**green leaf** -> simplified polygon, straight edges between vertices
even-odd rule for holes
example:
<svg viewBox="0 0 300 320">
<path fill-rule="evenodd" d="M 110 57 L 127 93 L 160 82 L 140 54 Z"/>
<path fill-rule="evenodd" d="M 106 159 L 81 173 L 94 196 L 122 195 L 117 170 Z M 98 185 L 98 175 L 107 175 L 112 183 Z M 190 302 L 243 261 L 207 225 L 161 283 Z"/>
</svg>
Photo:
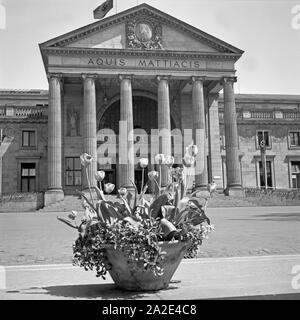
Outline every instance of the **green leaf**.
<svg viewBox="0 0 300 320">
<path fill-rule="evenodd" d="M 91 208 L 96 212 L 98 211 L 96 209 L 93 205 L 87 198 L 84 194 L 84 193 L 78 190 L 76 190 L 77 192 L 78 193 L 82 196 Z"/>
<path fill-rule="evenodd" d="M 135 209 L 137 204 L 138 196 L 138 190 L 136 184 L 131 180 L 130 180 L 135 190 L 134 202 L 133 207 Z"/>
<path fill-rule="evenodd" d="M 178 231 L 177 230 L 175 226 L 169 221 L 167 219 L 163 218 L 162 220 L 161 218 L 160 225 L 161 231 L 163 235 L 164 239 L 169 240 L 170 240 L 169 238 L 170 234 L 173 234 Z"/>
<path fill-rule="evenodd" d="M 151 204 L 150 209 L 151 216 L 155 219 L 158 217 L 162 217 L 161 208 L 163 206 L 167 204 L 169 200 L 169 198 L 167 194 L 164 194 L 160 196 Z"/>
<path fill-rule="evenodd" d="M 138 229 L 141 224 L 140 222 L 136 220 L 132 217 L 125 217 L 124 220 L 125 221 L 131 224 L 134 228 Z"/>
<path fill-rule="evenodd" d="M 64 218 L 58 217 L 57 215 L 57 219 L 62 222 L 69 226 L 70 227 L 76 229 L 78 229 L 78 227 L 76 226 L 70 221 Z"/>
<path fill-rule="evenodd" d="M 122 217 L 114 207 L 114 206 L 105 201 L 101 201 L 100 204 L 100 211 L 101 211 L 104 222 L 113 223 L 114 220 L 118 219 L 122 219 Z"/>
<path fill-rule="evenodd" d="M 170 205 L 166 205 L 161 207 L 162 217 L 170 221 L 173 221 L 175 218 L 175 206 Z"/>
<path fill-rule="evenodd" d="M 101 190 L 96 186 L 94 187 L 97 194 L 99 200 L 103 200 L 106 201 L 106 199 L 104 195 L 104 192 Z"/>
</svg>

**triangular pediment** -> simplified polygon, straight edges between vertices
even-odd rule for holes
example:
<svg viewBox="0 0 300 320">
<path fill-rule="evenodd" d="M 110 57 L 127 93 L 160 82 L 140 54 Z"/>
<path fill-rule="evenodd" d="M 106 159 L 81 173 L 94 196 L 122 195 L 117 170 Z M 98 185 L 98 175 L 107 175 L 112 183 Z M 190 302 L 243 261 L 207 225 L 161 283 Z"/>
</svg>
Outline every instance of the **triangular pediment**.
<svg viewBox="0 0 300 320">
<path fill-rule="evenodd" d="M 165 13 L 146 4 L 142 4 L 120 13 L 113 15 L 91 24 L 58 37 L 41 44 L 40 47 L 58 47 L 98 49 L 115 49 L 152 50 L 197 52 L 212 53 L 221 53 L 241 55 L 243 51 L 196 28 Z"/>
</svg>

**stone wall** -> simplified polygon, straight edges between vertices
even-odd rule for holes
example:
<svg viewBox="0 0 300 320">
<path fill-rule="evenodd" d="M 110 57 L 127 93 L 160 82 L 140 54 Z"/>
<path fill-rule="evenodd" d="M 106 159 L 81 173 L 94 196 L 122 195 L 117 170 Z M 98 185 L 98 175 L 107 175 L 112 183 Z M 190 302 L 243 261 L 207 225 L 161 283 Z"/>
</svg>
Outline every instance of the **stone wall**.
<svg viewBox="0 0 300 320">
<path fill-rule="evenodd" d="M 8 194 L 22 191 L 21 190 L 21 163 L 26 162 L 31 162 L 36 163 L 36 183 L 37 191 L 45 191 L 47 188 L 47 121 L 10 121 L 2 119 L 4 120 L 0 121 L 0 126 L 3 130 L 3 134 L 14 137 L 14 141 L 9 147 L 3 158 L 2 173 L 2 190 L 3 194 Z M 35 130 L 36 132 L 37 140 L 36 147 L 22 147 L 22 130 Z"/>
<path fill-rule="evenodd" d="M 42 193 L 22 193 L 20 194 L 16 194 L 8 195 L 0 197 L 0 212 L 28 212 L 35 211 L 42 208 L 44 205 L 44 194 Z"/>
</svg>

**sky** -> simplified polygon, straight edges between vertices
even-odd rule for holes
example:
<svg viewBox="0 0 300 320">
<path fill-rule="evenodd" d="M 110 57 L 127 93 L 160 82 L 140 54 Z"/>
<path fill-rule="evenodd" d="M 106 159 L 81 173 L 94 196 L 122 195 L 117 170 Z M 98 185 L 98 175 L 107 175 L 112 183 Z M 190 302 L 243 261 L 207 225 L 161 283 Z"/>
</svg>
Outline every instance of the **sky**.
<svg viewBox="0 0 300 320">
<path fill-rule="evenodd" d="M 277 0 L 154 0 L 114 0 L 115 5 L 108 16 L 145 2 L 152 6 L 192 25 L 245 51 L 244 55 L 236 64 L 238 80 L 235 89 L 237 93 L 294 94 L 300 95 L 300 1 Z M 0 0 L 0 88 L 9 89 L 48 89 L 48 84 L 39 49 L 38 44 L 65 33 L 94 22 L 93 10 L 105 0 Z"/>
</svg>

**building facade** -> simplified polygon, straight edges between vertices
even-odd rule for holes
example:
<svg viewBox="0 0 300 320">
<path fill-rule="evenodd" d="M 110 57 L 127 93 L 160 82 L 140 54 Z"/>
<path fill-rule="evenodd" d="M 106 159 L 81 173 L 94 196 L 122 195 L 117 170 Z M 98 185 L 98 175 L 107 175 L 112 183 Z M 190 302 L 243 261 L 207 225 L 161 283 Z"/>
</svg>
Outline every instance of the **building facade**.
<svg viewBox="0 0 300 320">
<path fill-rule="evenodd" d="M 88 169 L 92 185 L 96 184 L 94 173 L 100 168 L 106 171 L 106 179 L 119 186 L 131 187 L 131 180 L 140 183 L 141 172 L 136 160 L 145 156 L 151 161 L 148 170 L 156 169 L 153 157 L 156 153 L 174 154 L 176 165 L 180 165 L 182 154 L 191 141 L 196 142 L 200 151 L 197 157 L 194 179 L 194 187 L 202 189 L 212 179 L 229 194 L 239 193 L 243 187 L 265 187 L 259 145 L 262 139 L 266 141 L 267 187 L 272 188 L 300 188 L 300 96 L 258 95 L 234 95 L 235 63 L 242 55 L 243 51 L 147 5 L 143 4 L 40 44 L 40 48 L 49 82 L 49 91 L 30 90 L 26 92 L 0 90 L 0 127 L 3 133 L 15 138 L 2 160 L 2 193 L 45 191 L 45 205 L 50 204 L 63 198 L 64 194 L 73 194 L 78 189 L 85 189 L 87 185 L 78 157 L 85 152 L 92 155 L 95 159 Z M 163 185 L 167 180 L 166 173 L 163 169 Z M 179 145 L 180 152 L 175 152 Z"/>
</svg>

